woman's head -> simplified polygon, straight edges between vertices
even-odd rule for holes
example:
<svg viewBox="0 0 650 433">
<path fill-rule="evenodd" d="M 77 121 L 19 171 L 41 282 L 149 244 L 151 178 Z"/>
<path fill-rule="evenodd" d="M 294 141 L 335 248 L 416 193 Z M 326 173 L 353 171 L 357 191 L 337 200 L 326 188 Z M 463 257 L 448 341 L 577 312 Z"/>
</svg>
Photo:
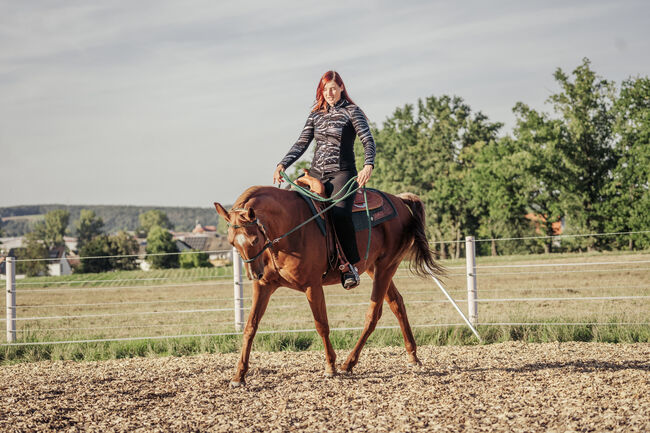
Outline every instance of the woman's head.
<svg viewBox="0 0 650 433">
<path fill-rule="evenodd" d="M 348 95 L 343 81 L 338 73 L 332 70 L 325 73 L 321 78 L 317 87 L 316 96 L 316 100 L 313 111 L 326 111 L 328 105 L 334 105 L 342 98 L 352 102 Z"/>
</svg>

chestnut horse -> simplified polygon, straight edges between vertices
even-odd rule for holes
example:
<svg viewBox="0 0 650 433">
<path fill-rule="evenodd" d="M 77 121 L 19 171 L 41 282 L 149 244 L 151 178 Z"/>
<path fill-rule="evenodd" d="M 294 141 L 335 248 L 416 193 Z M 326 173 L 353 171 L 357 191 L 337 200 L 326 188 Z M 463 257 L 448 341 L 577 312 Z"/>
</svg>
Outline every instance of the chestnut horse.
<svg viewBox="0 0 650 433">
<path fill-rule="evenodd" d="M 219 203 L 215 203 L 216 211 L 229 223 L 228 240 L 239 252 L 246 263 L 247 275 L 253 282 L 252 304 L 244 332 L 240 359 L 231 382 L 232 386 L 244 385 L 249 363 L 249 358 L 252 342 L 272 294 L 281 286 L 304 292 L 314 317 L 316 330 L 324 342 L 326 361 L 325 376 L 336 375 L 336 355 L 329 338 L 329 328 L 323 289 L 324 285 L 340 284 L 340 272 L 329 268 L 326 241 L 315 222 L 310 222 L 277 242 L 272 242 L 312 216 L 310 209 L 297 192 L 273 187 L 255 186 L 248 189 L 238 198 L 230 211 L 226 211 Z M 418 275 L 429 276 L 428 270 L 440 276 L 444 271 L 434 260 L 434 255 L 429 247 L 424 228 L 425 217 L 422 202 L 415 194 L 404 193 L 397 196 L 386 194 L 397 211 L 398 216 L 372 228 L 369 256 L 357 264 L 360 274 L 366 272 L 374 281 L 363 331 L 357 343 L 345 362 L 339 368 L 349 373 L 357 363 L 363 346 L 375 327 L 382 313 L 382 303 L 386 301 L 399 322 L 411 364 L 420 365 L 416 352 L 416 345 L 408 320 L 403 300 L 393 281 L 393 277 L 406 253 L 411 253 L 411 269 Z M 357 244 L 367 246 L 368 230 L 357 232 Z"/>
</svg>

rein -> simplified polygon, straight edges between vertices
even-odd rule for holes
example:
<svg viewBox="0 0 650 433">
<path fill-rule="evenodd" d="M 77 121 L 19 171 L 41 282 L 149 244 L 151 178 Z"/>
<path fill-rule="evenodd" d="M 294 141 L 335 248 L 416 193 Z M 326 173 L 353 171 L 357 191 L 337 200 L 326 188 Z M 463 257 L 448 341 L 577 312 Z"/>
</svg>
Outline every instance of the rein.
<svg viewBox="0 0 650 433">
<path fill-rule="evenodd" d="M 277 243 L 283 238 L 287 236 L 323 214 L 351 195 L 357 192 L 361 187 L 354 188 L 354 183 L 358 176 L 353 177 L 335 194 L 328 198 L 323 198 L 307 189 L 293 182 L 285 172 L 281 171 L 280 173 L 281 177 L 287 181 L 294 188 L 311 198 L 321 202 L 331 202 L 332 204 L 278 238 L 273 241 L 273 243 Z M 363 188 L 364 199 L 368 224 L 368 239 L 365 257 L 364 260 L 367 260 L 369 254 L 371 239 L 371 219 L 368 207 L 368 203 L 365 188 Z"/>
<path fill-rule="evenodd" d="M 251 263 L 261 256 L 264 251 L 272 247 L 283 239 L 323 214 L 351 195 L 356 193 L 361 187 L 354 188 L 354 182 L 358 176 L 352 177 L 338 192 L 329 198 L 323 198 L 296 184 L 292 181 L 284 171 L 280 171 L 280 175 L 284 179 L 296 189 L 313 199 L 322 202 L 333 203 L 324 209 L 301 223 L 282 235 L 272 240 L 269 237 L 264 226 L 257 218 L 253 221 L 243 223 L 240 225 L 233 224 L 226 222 L 227 225 L 236 229 L 256 225 L 260 228 L 267 241 L 263 247 L 254 257 L 247 259 L 241 259 L 245 263 Z M 368 240 L 366 252 L 364 260 L 367 260 L 369 254 L 371 239 L 371 221 L 365 187 L 363 189 L 366 211 L 368 222 Z M 245 208 L 234 208 L 230 211 L 249 211 Z M 271 254 L 274 264 L 278 268 L 272 253 Z"/>
</svg>

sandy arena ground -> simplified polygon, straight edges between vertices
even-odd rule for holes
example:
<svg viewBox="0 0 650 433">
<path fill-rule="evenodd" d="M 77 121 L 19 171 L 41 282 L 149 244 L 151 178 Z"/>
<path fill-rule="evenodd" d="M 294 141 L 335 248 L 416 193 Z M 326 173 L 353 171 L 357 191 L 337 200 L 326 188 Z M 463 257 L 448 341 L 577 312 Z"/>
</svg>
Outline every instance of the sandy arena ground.
<svg viewBox="0 0 650 433">
<path fill-rule="evenodd" d="M 409 368 L 403 348 L 366 349 L 354 374 L 329 379 L 322 377 L 325 356 L 320 352 L 253 353 L 247 386 L 242 389 L 229 389 L 228 382 L 238 355 L 204 355 L 195 357 L 134 359 L 99 362 L 46 362 L 0 367 L 0 431 L 237 431 L 241 432 L 292 431 L 484 431 L 533 432 L 537 431 L 580 432 L 605 431 L 650 432 L 650 344 L 618 345 L 587 343 L 537 344 L 505 343 L 471 347 L 419 347 L 423 367 Z M 341 362 L 348 352 L 337 352 Z"/>
</svg>

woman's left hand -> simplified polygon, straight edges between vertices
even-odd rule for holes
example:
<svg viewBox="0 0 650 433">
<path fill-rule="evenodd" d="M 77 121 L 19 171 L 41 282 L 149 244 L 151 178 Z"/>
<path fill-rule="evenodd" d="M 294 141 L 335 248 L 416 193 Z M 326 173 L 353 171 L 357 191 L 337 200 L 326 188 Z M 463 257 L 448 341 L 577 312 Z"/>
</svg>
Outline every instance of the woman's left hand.
<svg viewBox="0 0 650 433">
<path fill-rule="evenodd" d="M 367 183 L 371 176 L 373 170 L 373 166 L 371 165 L 365 165 L 363 169 L 359 172 L 357 179 L 357 183 L 358 183 L 360 187 L 362 187 Z"/>
</svg>

